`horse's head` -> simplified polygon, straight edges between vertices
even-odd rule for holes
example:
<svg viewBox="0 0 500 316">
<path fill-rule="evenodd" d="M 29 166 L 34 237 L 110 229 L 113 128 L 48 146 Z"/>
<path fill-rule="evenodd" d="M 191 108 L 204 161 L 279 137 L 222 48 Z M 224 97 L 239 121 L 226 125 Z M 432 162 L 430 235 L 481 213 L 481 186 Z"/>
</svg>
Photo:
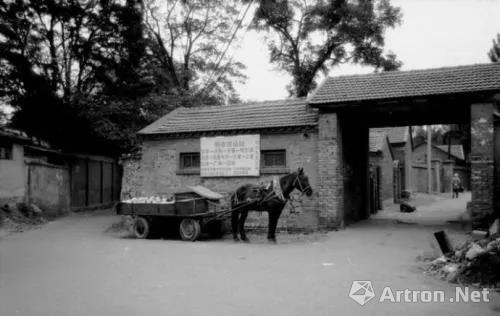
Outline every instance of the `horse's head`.
<svg viewBox="0 0 500 316">
<path fill-rule="evenodd" d="M 313 191 L 309 183 L 309 180 L 306 174 L 304 173 L 303 168 L 299 168 L 297 172 L 296 173 L 296 178 L 293 183 L 295 188 L 304 193 L 308 196 L 312 196 Z"/>
</svg>

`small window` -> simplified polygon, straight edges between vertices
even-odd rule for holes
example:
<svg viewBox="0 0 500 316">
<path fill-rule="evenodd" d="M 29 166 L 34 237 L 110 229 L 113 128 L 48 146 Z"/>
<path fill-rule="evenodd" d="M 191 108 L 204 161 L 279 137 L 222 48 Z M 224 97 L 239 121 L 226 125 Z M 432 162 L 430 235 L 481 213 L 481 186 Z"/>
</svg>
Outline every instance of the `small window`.
<svg viewBox="0 0 500 316">
<path fill-rule="evenodd" d="M 13 159 L 12 154 L 12 145 L 10 144 L 4 144 L 0 145 L 0 160 L 11 160 Z"/>
<path fill-rule="evenodd" d="M 261 167 L 264 168 L 285 168 L 286 166 L 286 151 L 284 150 L 267 150 L 261 152 Z"/>
<path fill-rule="evenodd" d="M 183 170 L 188 170 L 199 169 L 200 167 L 200 154 L 198 153 L 181 153 L 180 156 L 180 169 Z"/>
</svg>

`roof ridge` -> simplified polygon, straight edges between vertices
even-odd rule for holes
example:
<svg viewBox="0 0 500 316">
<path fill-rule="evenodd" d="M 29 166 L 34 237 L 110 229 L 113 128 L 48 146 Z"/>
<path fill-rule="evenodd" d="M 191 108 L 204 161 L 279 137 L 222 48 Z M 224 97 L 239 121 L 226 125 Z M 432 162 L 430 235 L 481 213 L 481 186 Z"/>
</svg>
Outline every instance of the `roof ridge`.
<svg viewBox="0 0 500 316">
<path fill-rule="evenodd" d="M 397 74 L 420 73 L 427 73 L 435 71 L 438 72 L 443 71 L 450 71 L 459 69 L 463 69 L 479 67 L 495 66 L 500 67 L 500 63 L 496 63 L 490 62 L 492 63 L 483 63 L 467 64 L 452 66 L 446 66 L 435 68 L 430 67 L 426 68 L 401 70 L 385 71 L 368 73 L 360 74 L 362 73 L 356 74 L 349 74 L 334 76 L 329 76 L 325 79 L 323 83 L 331 79 L 339 79 L 359 77 L 363 77 L 374 76 L 372 77 Z"/>
<path fill-rule="evenodd" d="M 244 108 L 250 106 L 254 106 L 256 107 L 268 105 L 272 103 L 284 103 L 280 105 L 300 105 L 307 104 L 307 99 L 303 97 L 299 98 L 294 98 L 282 99 L 268 100 L 251 102 L 236 103 L 224 105 L 203 105 L 190 107 L 182 106 L 175 109 L 181 108 L 189 111 L 193 111 L 203 109 L 226 108 Z"/>
<path fill-rule="evenodd" d="M 347 104 L 351 102 L 368 101 L 401 98 L 410 98 L 442 95 L 489 92 L 500 92 L 500 64 L 494 63 L 479 63 L 480 64 L 450 66 L 437 68 L 403 70 L 365 74 L 358 74 L 329 77 L 315 90 L 309 99 L 309 104 L 315 107 L 324 104 Z"/>
</svg>

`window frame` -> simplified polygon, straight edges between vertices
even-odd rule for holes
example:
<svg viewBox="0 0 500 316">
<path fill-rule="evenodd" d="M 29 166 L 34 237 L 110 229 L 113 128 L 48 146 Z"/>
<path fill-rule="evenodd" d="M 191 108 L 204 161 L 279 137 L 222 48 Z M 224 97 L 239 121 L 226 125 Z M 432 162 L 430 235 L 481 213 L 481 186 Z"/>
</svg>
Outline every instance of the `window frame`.
<svg viewBox="0 0 500 316">
<path fill-rule="evenodd" d="M 288 173 L 287 153 L 286 149 L 268 149 L 264 150 L 261 150 L 260 159 L 260 169 L 261 173 Z M 266 155 L 270 155 L 268 154 L 274 155 L 274 160 L 274 164 L 270 165 L 266 164 Z M 283 156 L 279 159 L 283 158 L 283 164 L 276 164 L 278 154 Z"/>
<path fill-rule="evenodd" d="M 200 158 L 200 152 L 180 152 L 179 155 L 178 172 L 176 173 L 183 174 L 199 174 L 200 172 L 201 161 Z M 192 166 L 193 164 L 193 158 L 197 156 L 197 166 L 194 166 L 186 167 L 184 158 L 185 159 L 190 156 Z"/>
</svg>

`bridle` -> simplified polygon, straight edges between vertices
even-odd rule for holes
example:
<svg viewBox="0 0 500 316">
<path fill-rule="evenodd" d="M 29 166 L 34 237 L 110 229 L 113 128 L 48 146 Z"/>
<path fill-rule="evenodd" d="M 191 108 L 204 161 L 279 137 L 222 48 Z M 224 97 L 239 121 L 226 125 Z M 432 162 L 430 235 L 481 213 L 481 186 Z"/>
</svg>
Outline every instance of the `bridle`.
<svg viewBox="0 0 500 316">
<path fill-rule="evenodd" d="M 302 184 L 302 183 L 299 178 L 299 176 L 298 172 L 293 182 L 292 181 L 292 185 L 296 188 L 298 188 L 301 193 L 302 196 L 304 194 L 306 190 L 310 189 L 311 187 L 312 186 L 308 185 L 304 187 Z M 298 183 L 298 187 L 296 185 L 296 183 Z"/>
<path fill-rule="evenodd" d="M 300 213 L 296 211 L 296 207 L 293 202 L 297 202 L 302 205 L 303 203 L 301 197 L 306 193 L 304 192 L 312 187 L 308 185 L 304 187 L 301 182 L 299 178 L 299 174 L 297 174 L 293 182 L 292 181 L 292 186 L 298 189 L 301 193 L 301 194 L 299 198 L 294 198 L 291 194 L 288 198 L 290 207 L 290 213 Z M 297 188 L 296 183 L 298 183 L 298 187 Z"/>
<path fill-rule="evenodd" d="M 290 195 L 288 197 L 284 197 L 282 193 L 281 192 L 281 196 L 278 196 L 274 190 L 268 194 L 267 195 L 260 203 L 266 202 L 276 197 L 285 203 L 290 200 L 289 204 L 291 208 L 290 213 L 297 213 L 299 212 L 295 211 L 296 207 L 293 203 L 294 202 L 298 202 L 302 205 L 302 201 L 300 198 L 301 197 L 305 194 L 307 190 L 311 188 L 311 186 L 310 185 L 304 186 L 303 185 L 301 181 L 300 182 L 299 174 L 296 174 L 295 178 L 292 182 L 292 187 L 297 188 L 301 193 L 300 197 L 297 199 Z"/>
</svg>

